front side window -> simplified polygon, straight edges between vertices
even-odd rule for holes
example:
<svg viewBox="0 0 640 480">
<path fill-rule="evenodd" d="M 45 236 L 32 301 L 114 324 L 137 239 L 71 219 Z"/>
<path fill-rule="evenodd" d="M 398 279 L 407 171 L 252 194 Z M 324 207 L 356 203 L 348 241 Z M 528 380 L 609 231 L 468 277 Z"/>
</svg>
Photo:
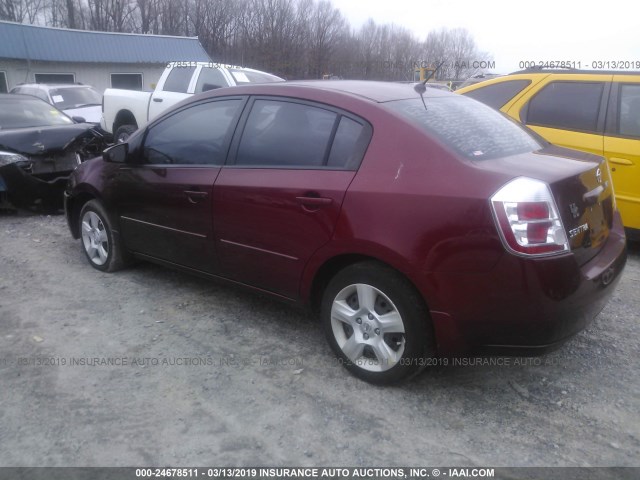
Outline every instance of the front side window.
<svg viewBox="0 0 640 480">
<path fill-rule="evenodd" d="M 640 85 L 621 85 L 620 90 L 620 100 L 618 112 L 619 116 L 618 121 L 618 133 L 623 136 L 636 137 L 640 137 Z"/>
<path fill-rule="evenodd" d="M 242 101 L 238 99 L 231 99 L 200 104 L 184 109 L 152 126 L 149 130 L 146 137 L 143 150 L 143 162 L 149 164 L 206 165 L 223 165 L 226 155 L 226 148 L 232 128 L 235 124 Z"/>
<path fill-rule="evenodd" d="M 526 118 L 526 124 L 552 128 L 592 132 L 597 132 L 597 124 L 602 96 L 604 89 L 604 82 L 574 82 L 564 81 L 550 83 L 534 96 L 529 103 Z"/>
<path fill-rule="evenodd" d="M 538 150 L 542 147 L 525 129 L 495 110 L 480 103 L 472 101 L 462 96 L 439 97 L 425 98 L 426 109 L 420 98 L 390 102 L 385 105 L 399 113 L 409 122 L 422 128 L 462 156 L 475 160 L 485 160 Z"/>
<path fill-rule="evenodd" d="M 169 74 L 163 86 L 163 91 L 182 93 L 187 93 L 190 82 L 196 67 L 174 67 Z"/>
<path fill-rule="evenodd" d="M 8 91 L 8 86 L 5 72 L 0 72 L 0 93 L 7 93 Z"/>
<path fill-rule="evenodd" d="M 464 93 L 463 95 L 479 101 L 497 110 L 501 108 L 532 82 L 524 79 L 522 80 L 513 80 L 497 83 L 483 87 Z"/>
<path fill-rule="evenodd" d="M 308 105 L 284 101 L 256 100 L 248 117 L 239 146 L 236 161 L 236 165 L 297 167 L 320 167 L 324 165 L 335 123 L 338 119 L 338 115 L 331 111 Z"/>
</svg>

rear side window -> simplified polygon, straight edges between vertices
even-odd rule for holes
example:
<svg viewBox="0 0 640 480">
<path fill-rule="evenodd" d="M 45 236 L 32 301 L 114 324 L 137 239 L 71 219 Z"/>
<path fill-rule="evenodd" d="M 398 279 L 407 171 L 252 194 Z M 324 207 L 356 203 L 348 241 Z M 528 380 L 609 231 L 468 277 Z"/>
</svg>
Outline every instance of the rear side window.
<svg viewBox="0 0 640 480">
<path fill-rule="evenodd" d="M 347 117 L 343 116 L 341 119 L 334 138 L 327 164 L 330 167 L 336 167 L 348 169 L 357 169 L 368 145 L 370 137 L 370 131 L 366 126 Z"/>
<path fill-rule="evenodd" d="M 621 85 L 620 90 L 620 97 L 618 127 L 618 133 L 623 136 L 640 137 L 640 85 Z"/>
<path fill-rule="evenodd" d="M 472 98 L 498 110 L 501 108 L 532 82 L 529 80 L 524 79 L 522 80 L 512 80 L 485 86 L 462 94 L 465 96 Z"/>
<path fill-rule="evenodd" d="M 196 67 L 174 67 L 169 74 L 163 87 L 163 91 L 182 93 L 187 93 L 188 87 Z"/>
<path fill-rule="evenodd" d="M 195 89 L 195 93 L 200 93 L 219 88 L 229 86 L 223 74 L 219 69 L 210 67 L 203 67 L 198 78 L 197 84 Z"/>
<path fill-rule="evenodd" d="M 401 114 L 411 123 L 421 127 L 458 153 L 473 160 L 485 160 L 538 150 L 541 146 L 526 130 L 500 113 L 487 106 L 460 96 L 449 96 L 437 98 L 425 98 L 426 109 L 419 97 L 415 99 L 391 102 L 387 104 L 391 109 Z"/>
<path fill-rule="evenodd" d="M 161 121 L 149 129 L 145 140 L 143 152 L 144 162 L 150 164 L 209 165 L 222 165 L 226 157 L 226 147 L 242 102 L 238 99 L 226 100 L 199 104 L 180 111 Z"/>
<path fill-rule="evenodd" d="M 604 84 L 600 82 L 552 82 L 547 85 L 529 101 L 526 119 L 526 124 L 562 129 L 592 132 L 597 132 L 597 124 Z"/>
<path fill-rule="evenodd" d="M 236 161 L 236 165 L 296 167 L 320 167 L 324 165 L 335 123 L 338 119 L 338 115 L 331 111 L 304 104 L 289 102 L 266 100 L 256 100 L 248 117 L 239 146 Z"/>
<path fill-rule="evenodd" d="M 269 74 L 264 72 L 254 71 L 235 69 L 231 68 L 229 71 L 238 85 L 246 84 L 251 83 L 268 83 L 279 82 L 283 81 L 283 79 L 274 75 Z"/>
</svg>

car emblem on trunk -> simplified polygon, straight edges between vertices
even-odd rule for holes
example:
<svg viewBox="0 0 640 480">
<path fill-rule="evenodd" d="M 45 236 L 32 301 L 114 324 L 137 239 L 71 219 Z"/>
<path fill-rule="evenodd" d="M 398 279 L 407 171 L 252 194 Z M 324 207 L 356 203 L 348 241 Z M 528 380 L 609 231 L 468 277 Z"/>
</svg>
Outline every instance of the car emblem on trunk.
<svg viewBox="0 0 640 480">
<path fill-rule="evenodd" d="M 596 171 L 596 178 L 598 182 L 598 183 L 602 183 L 602 175 L 601 170 L 599 167 Z"/>
</svg>

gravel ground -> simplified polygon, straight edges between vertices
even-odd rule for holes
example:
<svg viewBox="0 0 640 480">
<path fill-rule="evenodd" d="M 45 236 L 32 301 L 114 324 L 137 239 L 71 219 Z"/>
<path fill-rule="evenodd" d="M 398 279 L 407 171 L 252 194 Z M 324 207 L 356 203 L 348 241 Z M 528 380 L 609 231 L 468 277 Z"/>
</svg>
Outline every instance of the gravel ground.
<svg viewBox="0 0 640 480">
<path fill-rule="evenodd" d="M 614 298 L 590 328 L 554 354 L 534 359 L 511 360 L 508 366 L 434 367 L 404 386 L 389 388 L 374 387 L 357 380 L 336 364 L 317 321 L 301 311 L 254 294 L 148 264 L 106 275 L 89 267 L 78 242 L 71 239 L 63 217 L 22 213 L 0 217 L 0 466 L 267 466 L 395 466 L 408 465 L 499 466 L 640 466 L 640 294 L 640 247 L 631 248 L 628 265 Z"/>
</svg>

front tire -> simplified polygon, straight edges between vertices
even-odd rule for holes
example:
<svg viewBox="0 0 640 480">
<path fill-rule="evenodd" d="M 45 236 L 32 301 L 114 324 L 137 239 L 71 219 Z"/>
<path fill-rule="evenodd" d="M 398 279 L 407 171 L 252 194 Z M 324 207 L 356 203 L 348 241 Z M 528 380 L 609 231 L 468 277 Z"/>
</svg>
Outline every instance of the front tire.
<svg viewBox="0 0 640 480">
<path fill-rule="evenodd" d="M 110 219 L 103 207 L 97 200 L 91 200 L 84 205 L 80 213 L 80 227 L 82 244 L 83 250 L 91 266 L 101 271 L 108 272 L 114 272 L 124 267 L 127 263 L 124 251 L 119 241 L 119 239 L 114 233 Z"/>
<path fill-rule="evenodd" d="M 370 261 L 352 265 L 339 272 L 330 282 L 324 293 L 321 308 L 322 321 L 328 341 L 339 360 L 354 376 L 371 383 L 382 385 L 396 383 L 415 375 L 424 368 L 427 358 L 435 353 L 434 337 L 427 309 L 421 297 L 412 284 L 396 270 L 376 262 Z"/>
</svg>

